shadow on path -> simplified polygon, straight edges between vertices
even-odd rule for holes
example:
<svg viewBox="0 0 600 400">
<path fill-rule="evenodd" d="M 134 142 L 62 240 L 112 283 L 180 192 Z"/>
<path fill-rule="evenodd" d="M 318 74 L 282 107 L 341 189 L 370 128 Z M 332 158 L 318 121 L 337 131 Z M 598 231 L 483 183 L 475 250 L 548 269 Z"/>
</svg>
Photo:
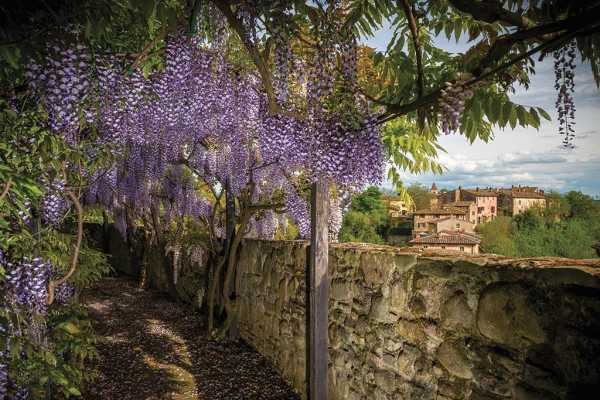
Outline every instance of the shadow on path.
<svg viewBox="0 0 600 400">
<path fill-rule="evenodd" d="M 82 397 L 88 400 L 160 400 L 164 399 L 183 400 L 257 399 L 264 400 L 295 400 L 299 399 L 261 355 L 242 342 L 217 343 L 206 339 L 206 332 L 202 317 L 185 305 L 176 303 L 158 292 L 138 289 L 135 281 L 124 278 L 106 278 L 94 288 L 83 293 L 83 302 L 94 322 L 96 332 L 100 338 L 98 346 L 100 355 L 98 379 Z"/>
</svg>

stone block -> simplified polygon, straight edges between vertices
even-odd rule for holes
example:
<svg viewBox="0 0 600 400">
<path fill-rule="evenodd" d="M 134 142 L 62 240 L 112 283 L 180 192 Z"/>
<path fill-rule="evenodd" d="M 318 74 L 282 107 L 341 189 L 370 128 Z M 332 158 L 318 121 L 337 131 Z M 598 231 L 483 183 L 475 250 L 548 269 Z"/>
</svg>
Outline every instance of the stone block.
<svg viewBox="0 0 600 400">
<path fill-rule="evenodd" d="M 442 326 L 448 329 L 457 329 L 467 331 L 472 327 L 474 320 L 474 313 L 467 301 L 465 294 L 461 292 L 456 293 L 446 300 L 442 306 L 441 313 L 441 322 Z"/>
<path fill-rule="evenodd" d="M 543 343 L 547 338 L 541 323 L 541 318 L 531 305 L 525 288 L 516 284 L 491 285 L 484 290 L 481 296 L 477 313 L 477 326 L 482 335 L 501 344 L 517 348 L 524 348 L 533 344 Z"/>
<path fill-rule="evenodd" d="M 469 379 L 473 378 L 473 365 L 467 354 L 467 351 L 463 343 L 456 341 L 445 340 L 439 347 L 437 353 L 437 358 L 441 365 L 453 376 L 463 379 Z"/>
<path fill-rule="evenodd" d="M 398 320 L 398 317 L 394 314 L 391 313 L 390 303 L 390 299 L 382 296 L 380 296 L 373 299 L 371 309 L 369 316 L 370 319 L 376 322 L 383 323 L 392 323 Z"/>
<path fill-rule="evenodd" d="M 394 271 L 394 264 L 385 263 L 381 253 L 365 252 L 361 254 L 360 261 L 360 269 L 363 275 L 363 282 L 365 286 L 371 289 L 376 289 L 389 282 Z"/>
</svg>

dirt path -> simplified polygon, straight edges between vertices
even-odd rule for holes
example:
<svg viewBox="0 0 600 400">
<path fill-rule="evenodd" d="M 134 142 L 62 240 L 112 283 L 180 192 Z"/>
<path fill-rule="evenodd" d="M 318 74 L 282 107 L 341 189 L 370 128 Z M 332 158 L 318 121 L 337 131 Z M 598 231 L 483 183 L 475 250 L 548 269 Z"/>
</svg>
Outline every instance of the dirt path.
<svg viewBox="0 0 600 400">
<path fill-rule="evenodd" d="M 100 336 L 99 351 L 100 355 L 98 379 L 82 397 L 88 400 L 218 400 L 253 399 L 276 400 L 299 399 L 275 372 L 261 355 L 242 342 L 215 343 L 206 339 L 205 329 L 197 313 L 184 305 L 175 303 L 158 292 L 137 289 L 135 282 L 121 278 L 106 278 L 97 287 L 84 293 L 83 302 L 94 321 L 96 332 Z"/>
</svg>

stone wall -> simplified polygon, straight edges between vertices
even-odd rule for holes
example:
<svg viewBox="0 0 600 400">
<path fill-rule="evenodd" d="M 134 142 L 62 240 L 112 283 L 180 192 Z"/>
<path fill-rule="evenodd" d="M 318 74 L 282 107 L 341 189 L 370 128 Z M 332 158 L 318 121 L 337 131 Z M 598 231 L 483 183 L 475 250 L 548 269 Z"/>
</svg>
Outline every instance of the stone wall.
<svg viewBox="0 0 600 400">
<path fill-rule="evenodd" d="M 330 363 L 329 376 L 331 400 L 454 399 L 487 400 L 514 399 L 524 400 L 595 399 L 600 385 L 600 262 L 559 259 L 512 259 L 499 257 L 406 253 L 401 249 L 384 246 L 339 244 L 330 247 Z M 302 241 L 263 241 L 245 240 L 242 246 L 236 285 L 240 303 L 240 333 L 246 341 L 267 357 L 295 389 L 305 397 L 306 324 L 305 320 L 307 243 Z M 147 284 L 199 307 L 204 297 L 206 281 L 206 261 L 201 246 L 192 244 L 182 248 L 155 248 L 138 242 L 133 246 L 125 246 L 114 232 L 104 247 L 111 249 L 113 266 L 119 271 L 135 275 L 145 268 Z"/>
<path fill-rule="evenodd" d="M 481 256 L 459 257 L 455 255 L 409 254 L 391 247 L 358 245 L 333 245 L 330 249 L 330 365 L 329 374 L 330 400 L 388 399 L 467 399 L 478 400 L 511 399 L 591 399 L 600 389 L 600 265 L 593 261 L 557 259 L 514 259 Z M 306 324 L 305 316 L 307 244 L 303 242 L 246 241 L 243 245 L 237 282 L 241 305 L 240 331 L 244 339 L 267 357 L 298 392 L 304 395 L 305 384 Z"/>
</svg>

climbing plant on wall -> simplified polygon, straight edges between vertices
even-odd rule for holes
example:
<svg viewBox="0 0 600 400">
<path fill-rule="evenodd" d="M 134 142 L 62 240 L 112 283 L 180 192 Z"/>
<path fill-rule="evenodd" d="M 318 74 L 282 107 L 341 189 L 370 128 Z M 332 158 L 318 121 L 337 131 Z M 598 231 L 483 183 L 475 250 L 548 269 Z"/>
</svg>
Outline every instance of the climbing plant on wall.
<svg viewBox="0 0 600 400">
<path fill-rule="evenodd" d="M 102 207 L 111 213 L 116 226 L 126 236 L 132 228 L 145 225 L 157 241 L 166 227 L 177 231 L 186 220 L 203 223 L 214 244 L 213 278 L 225 270 L 225 283 L 211 285 L 210 296 L 222 298 L 229 321 L 236 311 L 232 288 L 237 243 L 245 236 L 272 237 L 279 214 L 289 214 L 305 236 L 308 232 L 306 189 L 311 182 L 323 178 L 333 183 L 331 232 L 339 230 L 341 208 L 351 192 L 381 180 L 386 161 L 390 179 L 400 185 L 399 170 L 440 171 L 436 161 L 439 134 L 459 133 L 470 139 L 492 140 L 492 127 L 538 126 L 549 115 L 539 107 L 515 104 L 509 97 L 517 84 L 527 88 L 537 60 L 553 53 L 556 60 L 559 123 L 567 145 L 574 137 L 573 60 L 577 52 L 591 67 L 598 82 L 598 5 L 593 1 L 470 1 L 448 0 L 414 1 L 176 1 L 64 1 L 58 2 L 23 2 L 1 12 L 0 79 L 4 124 L 0 173 L 3 268 L 11 301 L 27 306 L 27 313 L 45 318 L 45 304 L 53 305 L 56 290 L 75 280 L 93 254 L 86 250 L 82 224 L 85 207 Z M 385 52 L 375 52 L 358 44 L 386 23 L 394 33 Z M 434 45 L 437 34 L 457 39 L 467 34 L 473 45 L 463 54 L 452 54 Z M 236 222 L 228 232 L 223 193 L 228 193 Z M 56 379 L 58 386 L 75 396 L 75 380 Z M 16 396 L 21 388 L 10 386 L 11 395 Z M 3 353 L 17 359 L 19 352 Z"/>
</svg>

